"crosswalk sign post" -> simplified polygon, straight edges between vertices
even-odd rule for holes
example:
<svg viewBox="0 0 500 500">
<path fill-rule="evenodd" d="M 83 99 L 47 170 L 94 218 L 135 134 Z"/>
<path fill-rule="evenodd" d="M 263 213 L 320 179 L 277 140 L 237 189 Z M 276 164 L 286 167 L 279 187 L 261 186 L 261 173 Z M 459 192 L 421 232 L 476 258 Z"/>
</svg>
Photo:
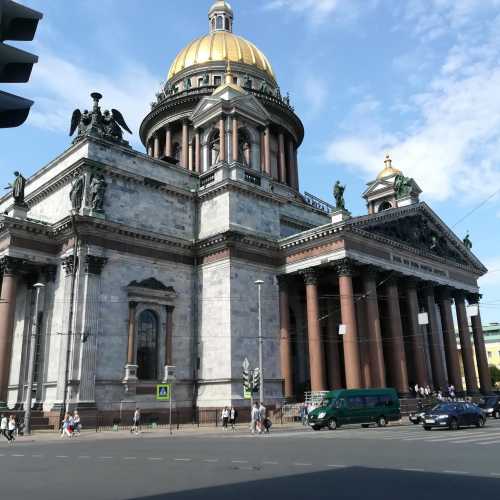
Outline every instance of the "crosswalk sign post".
<svg viewBox="0 0 500 500">
<path fill-rule="evenodd" d="M 171 399 L 171 384 L 158 384 L 156 387 L 156 400 L 161 401 L 170 401 Z"/>
</svg>

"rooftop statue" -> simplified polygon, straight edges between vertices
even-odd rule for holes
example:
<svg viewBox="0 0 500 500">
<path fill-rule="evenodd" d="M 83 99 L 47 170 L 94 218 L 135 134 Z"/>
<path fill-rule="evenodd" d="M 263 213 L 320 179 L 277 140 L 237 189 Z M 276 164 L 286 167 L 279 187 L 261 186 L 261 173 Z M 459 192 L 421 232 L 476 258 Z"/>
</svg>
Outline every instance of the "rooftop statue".
<svg viewBox="0 0 500 500">
<path fill-rule="evenodd" d="M 12 184 L 9 183 L 5 189 L 10 190 L 11 188 L 13 196 L 15 205 L 21 206 L 25 205 L 24 196 L 25 198 L 25 188 L 26 180 L 20 172 L 16 171 L 14 174 L 15 178 Z"/>
<path fill-rule="evenodd" d="M 83 114 L 78 108 L 72 114 L 69 136 L 73 136 L 78 129 L 77 135 L 73 142 L 75 143 L 87 136 L 91 136 L 98 137 L 128 146 L 128 142 L 124 141 L 122 129 L 132 134 L 124 119 L 122 114 L 116 109 L 107 110 L 102 113 L 99 105 L 99 101 L 103 96 L 99 93 L 95 92 L 90 95 L 94 101 L 92 111 L 84 110 Z"/>
<path fill-rule="evenodd" d="M 473 244 L 472 246 L 472 242 L 470 238 L 469 231 L 467 231 L 466 235 L 463 240 L 464 245 L 465 245 L 468 250 L 472 250 Z"/>
<path fill-rule="evenodd" d="M 346 185 L 342 186 L 339 180 L 338 179 L 334 187 L 334 191 L 333 192 L 336 203 L 336 209 L 341 210 L 345 210 L 345 203 L 344 194 L 346 187 Z"/>
<path fill-rule="evenodd" d="M 406 177 L 401 173 L 395 176 L 394 184 L 394 188 L 396 192 L 396 198 L 399 199 L 410 195 L 413 189 L 412 178 Z"/>
</svg>

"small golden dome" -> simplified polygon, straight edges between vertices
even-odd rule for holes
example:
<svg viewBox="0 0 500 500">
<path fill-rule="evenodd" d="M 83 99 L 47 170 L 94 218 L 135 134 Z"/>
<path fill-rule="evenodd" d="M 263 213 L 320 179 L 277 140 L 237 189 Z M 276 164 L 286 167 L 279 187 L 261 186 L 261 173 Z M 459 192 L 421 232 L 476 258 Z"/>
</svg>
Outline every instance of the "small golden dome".
<svg viewBox="0 0 500 500">
<path fill-rule="evenodd" d="M 192 42 L 180 52 L 175 59 L 169 71 L 167 79 L 170 80 L 183 70 L 193 66 L 205 64 L 211 62 L 239 63 L 253 66 L 265 72 L 275 81 L 275 74 L 269 61 L 265 55 L 252 43 L 228 31 L 215 31 L 215 32 L 197 39 Z"/>
<path fill-rule="evenodd" d="M 378 174 L 377 179 L 387 178 L 388 177 L 397 175 L 401 173 L 402 172 L 398 169 L 394 168 L 392 165 L 392 161 L 389 155 L 386 155 L 385 161 L 384 162 L 385 166 L 383 170 Z"/>
</svg>

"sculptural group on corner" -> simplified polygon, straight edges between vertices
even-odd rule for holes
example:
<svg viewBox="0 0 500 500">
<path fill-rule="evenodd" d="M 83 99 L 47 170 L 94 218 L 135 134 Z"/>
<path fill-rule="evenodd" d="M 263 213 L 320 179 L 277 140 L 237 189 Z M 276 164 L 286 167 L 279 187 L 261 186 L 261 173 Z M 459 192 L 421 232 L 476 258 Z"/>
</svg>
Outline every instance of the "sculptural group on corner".
<svg viewBox="0 0 500 500">
<path fill-rule="evenodd" d="M 86 201 L 88 207 L 93 211 L 103 213 L 104 211 L 104 204 L 107 185 L 104 176 L 100 173 L 96 172 L 91 175 L 87 190 Z M 83 203 L 85 192 L 86 176 L 84 172 L 77 174 L 77 175 L 70 191 L 70 197 L 72 208 L 73 210 L 78 212 L 81 208 Z"/>
<path fill-rule="evenodd" d="M 72 136 L 78 130 L 74 143 L 86 136 L 94 136 L 129 146 L 127 142 L 123 140 L 123 129 L 129 133 L 132 134 L 124 119 L 122 114 L 116 109 L 107 110 L 102 113 L 99 105 L 99 101 L 103 96 L 95 92 L 90 95 L 94 102 L 92 111 L 84 110 L 83 113 L 77 108 L 72 115 L 69 135 Z"/>
<path fill-rule="evenodd" d="M 411 195 L 413 188 L 413 181 L 410 177 L 406 177 L 400 173 L 395 177 L 394 183 L 394 187 L 396 194 L 396 199 L 400 199 Z"/>
</svg>

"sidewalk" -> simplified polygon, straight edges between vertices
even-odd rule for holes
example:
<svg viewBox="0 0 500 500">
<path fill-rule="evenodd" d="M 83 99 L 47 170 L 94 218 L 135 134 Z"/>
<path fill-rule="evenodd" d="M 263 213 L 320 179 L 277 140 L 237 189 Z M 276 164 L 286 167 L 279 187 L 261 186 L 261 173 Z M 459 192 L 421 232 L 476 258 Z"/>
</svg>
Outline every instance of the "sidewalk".
<svg viewBox="0 0 500 500">
<path fill-rule="evenodd" d="M 225 430 L 220 426 L 216 427 L 215 425 L 209 426 L 182 425 L 179 429 L 173 426 L 171 436 L 169 428 L 151 428 L 145 425 L 138 435 L 131 434 L 129 429 L 116 431 L 110 430 L 105 430 L 98 432 L 93 429 L 83 430 L 79 436 L 70 440 L 78 441 L 82 440 L 86 442 L 92 441 L 113 440 L 129 438 L 134 439 L 172 438 L 197 436 L 204 437 L 232 435 L 242 435 L 250 433 L 250 423 L 243 423 L 236 426 L 236 431 L 232 431 L 231 429 Z M 16 441 L 17 445 L 32 443 L 49 443 L 54 442 L 69 441 L 70 437 L 62 439 L 59 432 L 53 431 L 38 431 L 29 436 L 19 436 Z M 308 427 L 304 426 L 299 422 L 292 423 L 274 424 L 272 428 L 272 433 L 293 432 L 309 432 L 314 433 L 314 431 Z M 406 417 L 400 421 L 391 423 L 387 427 L 396 427 L 412 425 Z M 351 426 L 343 426 L 348 428 L 359 427 L 359 425 L 353 425 Z"/>
</svg>

